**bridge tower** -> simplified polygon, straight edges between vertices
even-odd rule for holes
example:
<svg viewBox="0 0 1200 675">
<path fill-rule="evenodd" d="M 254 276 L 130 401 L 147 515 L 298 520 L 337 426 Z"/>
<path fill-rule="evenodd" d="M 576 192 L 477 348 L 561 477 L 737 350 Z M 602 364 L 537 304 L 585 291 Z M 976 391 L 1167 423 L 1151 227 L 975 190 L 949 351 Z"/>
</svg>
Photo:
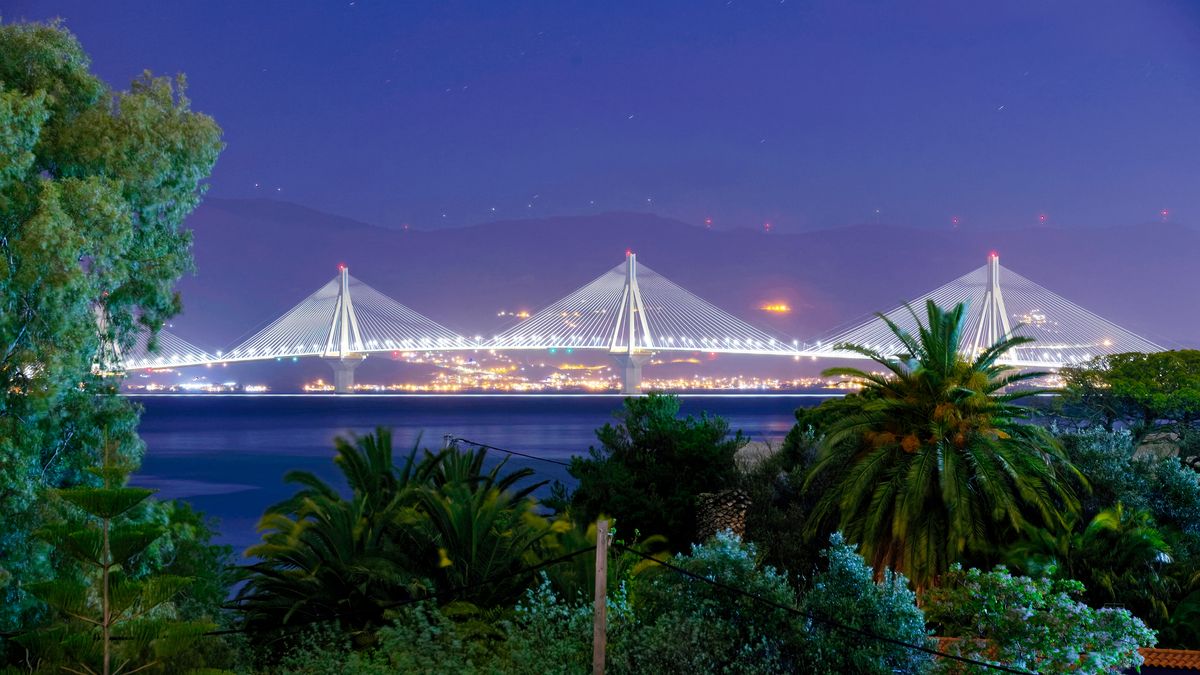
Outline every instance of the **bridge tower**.
<svg viewBox="0 0 1200 675">
<path fill-rule="evenodd" d="M 988 255 L 987 270 L 987 280 L 983 300 L 983 305 L 971 342 L 972 355 L 976 355 L 996 342 L 1009 336 L 1012 332 L 1000 284 L 1000 266 L 998 253 L 993 252 Z"/>
<path fill-rule="evenodd" d="M 622 298 L 610 345 L 610 353 L 616 361 L 622 373 L 622 393 L 628 395 L 638 395 L 641 390 L 642 368 L 650 359 L 653 346 L 653 339 L 648 323 L 637 278 L 637 267 L 636 254 L 628 251 L 626 261 L 626 275 Z"/>
<path fill-rule="evenodd" d="M 332 368 L 334 375 L 334 387 L 336 393 L 352 393 L 354 385 L 354 371 L 366 357 L 349 288 L 349 277 L 348 268 L 344 265 L 339 265 L 339 280 L 338 293 L 333 315 L 325 346 L 321 356 Z"/>
</svg>

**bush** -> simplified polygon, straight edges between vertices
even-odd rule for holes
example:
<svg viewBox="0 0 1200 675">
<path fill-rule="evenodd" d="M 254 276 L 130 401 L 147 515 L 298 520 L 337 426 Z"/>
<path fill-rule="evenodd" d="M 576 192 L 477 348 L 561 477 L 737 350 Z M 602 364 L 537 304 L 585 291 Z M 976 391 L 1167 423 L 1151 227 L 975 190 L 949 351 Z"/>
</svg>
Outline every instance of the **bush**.
<svg viewBox="0 0 1200 675">
<path fill-rule="evenodd" d="M 857 553 L 854 547 L 845 543 L 840 532 L 830 537 L 830 547 L 820 553 L 829 566 L 815 576 L 802 604 L 803 609 L 816 617 L 829 619 L 883 637 L 925 647 L 933 647 L 926 630 L 924 616 L 904 575 L 885 570 L 877 582 L 874 571 Z M 829 672 L 884 673 L 926 671 L 931 665 L 931 657 L 926 653 L 867 638 L 855 633 L 833 627 L 818 620 L 805 622 L 809 638 L 805 647 L 811 663 Z"/>
<path fill-rule="evenodd" d="M 614 672 L 703 673 L 771 673 L 794 672 L 798 668 L 801 650 L 798 619 L 794 614 L 663 568 L 659 572 L 636 577 L 632 589 L 634 608 L 641 621 L 638 629 L 611 658 Z M 742 543 L 733 533 L 722 532 L 705 544 L 693 546 L 691 555 L 674 557 L 671 562 L 687 571 L 789 607 L 795 607 L 795 595 L 785 575 L 769 567 L 758 567 L 754 545 Z"/>
<path fill-rule="evenodd" d="M 1084 592 L 1084 585 L 1077 581 L 1013 577 L 1002 565 L 987 573 L 977 569 L 964 570 L 957 564 L 943 576 L 941 585 L 922 594 L 927 619 L 940 628 L 940 636 L 958 638 L 947 649 L 950 653 L 978 660 L 1041 672 L 1100 673 L 1139 667 L 1143 660 L 1137 649 L 1155 645 L 1155 633 L 1125 609 L 1094 609 L 1075 600 Z M 975 672 L 974 667 L 946 659 L 937 661 L 938 671 L 950 673 Z"/>
<path fill-rule="evenodd" d="M 589 457 L 573 457 L 568 471 L 579 483 L 568 499 L 562 484 L 556 485 L 555 495 L 548 503 L 561 510 L 568 507 L 576 521 L 591 522 L 603 513 L 614 517 L 627 532 L 665 536 L 674 550 L 684 550 L 693 540 L 696 529 L 696 498 L 699 494 L 716 492 L 735 486 L 738 476 L 734 455 L 748 440 L 739 432 L 731 434 L 728 423 L 720 417 L 679 417 L 680 405 L 676 396 L 652 394 L 644 397 L 626 398 L 616 425 L 607 424 L 596 432 L 601 448 L 590 448 Z"/>
<path fill-rule="evenodd" d="M 516 607 L 514 620 L 506 622 L 508 658 L 502 672 L 520 675 L 550 675 L 589 672 L 593 657 L 593 604 L 585 600 L 567 601 L 556 595 L 548 578 L 544 577 L 538 588 L 528 590 L 526 596 Z M 637 625 L 625 584 L 621 583 L 609 593 L 606 612 L 608 655 L 621 654 Z M 620 672 L 620 666 L 615 666 L 610 672 Z M 610 661 L 621 661 L 610 656 Z"/>
<path fill-rule="evenodd" d="M 1200 474 L 1180 462 L 1178 458 L 1135 457 L 1136 446 L 1131 434 L 1124 430 L 1109 432 L 1099 429 L 1090 429 L 1077 433 L 1059 435 L 1069 459 L 1090 482 L 1093 494 L 1083 504 L 1086 518 L 1090 518 L 1100 511 L 1120 503 L 1133 510 L 1149 510 L 1159 524 L 1170 526 L 1191 534 L 1200 534 Z"/>
</svg>

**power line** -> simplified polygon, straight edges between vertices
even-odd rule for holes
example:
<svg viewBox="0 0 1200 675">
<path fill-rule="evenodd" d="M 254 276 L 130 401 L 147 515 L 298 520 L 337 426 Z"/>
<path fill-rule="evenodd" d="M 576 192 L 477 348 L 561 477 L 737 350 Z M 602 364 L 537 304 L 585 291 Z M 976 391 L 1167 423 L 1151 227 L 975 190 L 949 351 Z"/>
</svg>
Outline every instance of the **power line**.
<svg viewBox="0 0 1200 675">
<path fill-rule="evenodd" d="M 448 434 L 443 437 L 447 447 L 455 443 L 461 442 L 488 450 L 492 450 L 503 453 L 524 458 L 553 464 L 566 467 L 570 467 L 570 463 L 545 457 L 541 457 L 517 451 L 510 450 L 482 443 L 476 442 Z"/>
<path fill-rule="evenodd" d="M 622 551 L 630 553 L 687 577 L 793 614 L 871 639 L 973 665 L 977 665 L 995 670 L 1023 675 L 1029 675 L 1036 672 L 995 664 L 955 655 L 880 635 L 867 630 L 847 625 L 831 619 L 797 609 L 720 582 L 702 576 L 614 541 L 613 546 Z"/>
</svg>

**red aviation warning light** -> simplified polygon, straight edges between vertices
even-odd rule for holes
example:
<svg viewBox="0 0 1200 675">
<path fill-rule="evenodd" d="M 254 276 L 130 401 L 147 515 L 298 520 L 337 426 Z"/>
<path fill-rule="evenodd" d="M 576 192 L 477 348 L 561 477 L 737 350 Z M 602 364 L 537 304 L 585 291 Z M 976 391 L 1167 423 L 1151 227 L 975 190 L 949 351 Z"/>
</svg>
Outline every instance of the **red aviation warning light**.
<svg viewBox="0 0 1200 675">
<path fill-rule="evenodd" d="M 338 271 L 341 272 L 346 270 L 347 268 L 345 264 L 340 262 L 337 266 Z"/>
<path fill-rule="evenodd" d="M 989 253 L 989 258 L 994 259 L 998 259 L 999 255 L 997 250 L 992 249 Z"/>
<path fill-rule="evenodd" d="M 627 248 L 625 252 L 626 257 L 628 257 L 632 255 L 632 250 L 629 248 Z"/>
</svg>

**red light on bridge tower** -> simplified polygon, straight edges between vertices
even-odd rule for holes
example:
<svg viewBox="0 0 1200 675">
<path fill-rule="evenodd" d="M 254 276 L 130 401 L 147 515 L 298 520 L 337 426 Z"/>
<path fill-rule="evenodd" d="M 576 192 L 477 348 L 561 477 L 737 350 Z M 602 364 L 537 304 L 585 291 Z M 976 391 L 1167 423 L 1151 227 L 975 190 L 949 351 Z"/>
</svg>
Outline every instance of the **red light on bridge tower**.
<svg viewBox="0 0 1200 675">
<path fill-rule="evenodd" d="M 1168 209 L 1162 209 L 1159 214 L 1164 222 L 1168 220 L 1170 213 Z"/>
<path fill-rule="evenodd" d="M 341 272 L 346 270 L 347 266 L 343 263 L 339 263 L 337 266 L 338 271 Z"/>
<path fill-rule="evenodd" d="M 764 222 L 763 227 L 765 233 L 770 233 L 772 229 L 772 224 L 769 222 Z"/>
</svg>

